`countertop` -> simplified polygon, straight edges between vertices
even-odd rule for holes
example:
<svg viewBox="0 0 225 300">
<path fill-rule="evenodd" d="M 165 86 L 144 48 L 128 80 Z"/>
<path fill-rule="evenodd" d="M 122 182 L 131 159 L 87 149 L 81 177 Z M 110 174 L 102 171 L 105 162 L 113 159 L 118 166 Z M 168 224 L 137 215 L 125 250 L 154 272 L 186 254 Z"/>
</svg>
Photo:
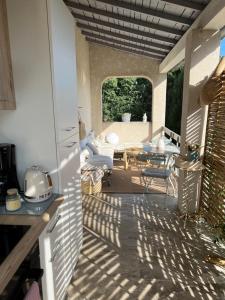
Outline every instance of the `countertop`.
<svg viewBox="0 0 225 300">
<path fill-rule="evenodd" d="M 29 225 L 31 226 L 15 247 L 13 249 L 0 266 L 0 294 L 3 292 L 8 283 L 15 273 L 24 259 L 30 251 L 44 229 L 55 213 L 57 209 L 64 200 L 62 194 L 57 197 L 43 214 L 39 216 L 23 215 L 9 215 L 5 216 L 1 215 L 0 218 L 0 225 Z"/>
</svg>

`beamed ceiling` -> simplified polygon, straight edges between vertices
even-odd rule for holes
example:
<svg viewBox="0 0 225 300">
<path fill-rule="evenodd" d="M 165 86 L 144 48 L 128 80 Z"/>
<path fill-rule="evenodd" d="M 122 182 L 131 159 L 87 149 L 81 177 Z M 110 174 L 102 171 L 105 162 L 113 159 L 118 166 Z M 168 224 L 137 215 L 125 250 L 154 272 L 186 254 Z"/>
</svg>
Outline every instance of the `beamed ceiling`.
<svg viewBox="0 0 225 300">
<path fill-rule="evenodd" d="M 211 0 L 63 0 L 70 9 L 76 21 L 78 26 L 88 42 L 94 43 L 137 54 L 147 56 L 155 59 L 162 60 L 166 56 L 195 20 L 210 1 Z"/>
</svg>

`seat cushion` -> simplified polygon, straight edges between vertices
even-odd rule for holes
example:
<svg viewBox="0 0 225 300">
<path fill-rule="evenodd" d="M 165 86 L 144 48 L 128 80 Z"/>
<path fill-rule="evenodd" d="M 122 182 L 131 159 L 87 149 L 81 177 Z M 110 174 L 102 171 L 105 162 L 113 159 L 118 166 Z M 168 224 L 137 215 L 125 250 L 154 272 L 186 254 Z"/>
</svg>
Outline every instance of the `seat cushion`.
<svg viewBox="0 0 225 300">
<path fill-rule="evenodd" d="M 171 173 L 171 170 L 166 169 L 154 168 L 147 168 L 142 170 L 142 176 L 157 178 L 161 178 L 165 179 L 169 177 Z"/>
<path fill-rule="evenodd" d="M 93 157 L 91 157 L 88 161 L 89 164 L 94 166 L 97 167 L 104 169 L 112 169 L 113 167 L 113 162 L 111 158 L 107 156 L 101 155 L 93 155 Z"/>
</svg>

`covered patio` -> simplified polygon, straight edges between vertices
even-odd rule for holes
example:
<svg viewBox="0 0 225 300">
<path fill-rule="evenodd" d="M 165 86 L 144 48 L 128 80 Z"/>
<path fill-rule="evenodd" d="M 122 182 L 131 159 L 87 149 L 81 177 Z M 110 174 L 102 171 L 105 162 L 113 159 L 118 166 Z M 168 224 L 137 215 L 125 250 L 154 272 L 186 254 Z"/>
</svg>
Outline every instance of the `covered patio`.
<svg viewBox="0 0 225 300">
<path fill-rule="evenodd" d="M 200 96 L 204 85 L 213 74 L 220 60 L 220 44 L 225 24 L 225 1 L 182 1 L 176 0 L 130 1 L 98 0 L 94 1 L 78 0 L 71 1 L 65 0 L 76 21 L 77 29 L 77 42 L 78 84 L 80 111 L 80 116 L 87 130 L 94 130 L 96 136 L 102 136 L 107 132 L 119 130 L 120 124 L 106 124 L 102 117 L 102 85 L 105 79 L 113 77 L 130 76 L 145 77 L 152 82 L 152 120 L 149 125 L 151 138 L 158 138 L 163 130 L 170 136 L 175 135 L 165 128 L 167 73 L 179 64 L 184 62 L 184 76 L 181 127 L 181 135 L 176 137 L 180 147 L 180 157 L 185 160 L 188 144 L 198 144 L 200 149 L 200 164 L 206 156 L 205 141 L 207 132 L 208 105 L 200 105 Z M 191 172 L 180 168 L 178 178 L 178 197 L 141 193 L 100 193 L 94 196 L 83 196 L 84 242 L 81 258 L 68 291 L 68 299 L 179 299 L 225 299 L 224 269 L 206 261 L 207 255 L 222 256 L 223 252 L 212 240 L 211 236 L 203 229 L 198 217 L 203 205 L 209 216 L 211 207 L 206 200 L 202 203 L 202 197 L 209 199 L 208 192 L 209 175 L 205 181 L 207 197 L 203 195 L 201 184 L 204 165 L 200 172 Z M 220 198 L 220 214 L 224 218 L 224 198 Z M 133 142 L 142 142 L 140 139 Z"/>
<path fill-rule="evenodd" d="M 220 42 L 223 35 L 225 4 L 221 1 L 169 1 L 155 0 L 150 3 L 146 2 L 99 0 L 89 2 L 83 1 L 64 1 L 70 9 L 76 21 L 78 81 L 78 96 L 80 108 L 80 118 L 86 126 L 86 132 L 93 129 L 97 137 L 106 131 L 107 126 L 103 121 L 101 95 L 102 84 L 106 78 L 125 76 L 141 76 L 149 79 L 152 83 L 152 121 L 150 125 L 151 137 L 155 138 L 160 134 L 165 125 L 166 101 L 167 73 L 182 61 L 184 62 L 184 75 L 181 129 L 181 135 L 179 139 L 181 156 L 185 157 L 187 153 L 187 144 L 199 144 L 202 157 L 204 152 L 208 105 L 200 106 L 200 94 L 203 86 L 215 70 L 220 60 Z M 195 212 L 199 206 L 199 191 L 197 183 L 199 179 L 199 173 L 186 176 L 181 170 L 179 174 L 178 195 L 178 209 L 183 213 L 187 210 L 186 199 L 190 200 L 188 211 Z M 108 129 L 116 130 L 113 123 Z M 133 129 L 128 129 L 130 137 Z M 187 193 L 187 185 L 192 187 Z"/>
</svg>

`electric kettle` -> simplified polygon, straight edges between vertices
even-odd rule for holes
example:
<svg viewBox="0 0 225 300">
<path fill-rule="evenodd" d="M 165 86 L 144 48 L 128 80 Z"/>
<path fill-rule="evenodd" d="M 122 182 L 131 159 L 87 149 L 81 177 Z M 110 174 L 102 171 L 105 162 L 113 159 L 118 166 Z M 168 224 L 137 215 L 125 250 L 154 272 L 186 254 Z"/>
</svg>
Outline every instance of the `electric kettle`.
<svg viewBox="0 0 225 300">
<path fill-rule="evenodd" d="M 52 194 L 53 187 L 51 178 L 48 172 L 41 167 L 36 165 L 29 168 L 27 169 L 25 174 L 24 183 L 24 193 L 25 199 L 26 201 L 35 203 L 44 201 L 50 198 Z"/>
</svg>

